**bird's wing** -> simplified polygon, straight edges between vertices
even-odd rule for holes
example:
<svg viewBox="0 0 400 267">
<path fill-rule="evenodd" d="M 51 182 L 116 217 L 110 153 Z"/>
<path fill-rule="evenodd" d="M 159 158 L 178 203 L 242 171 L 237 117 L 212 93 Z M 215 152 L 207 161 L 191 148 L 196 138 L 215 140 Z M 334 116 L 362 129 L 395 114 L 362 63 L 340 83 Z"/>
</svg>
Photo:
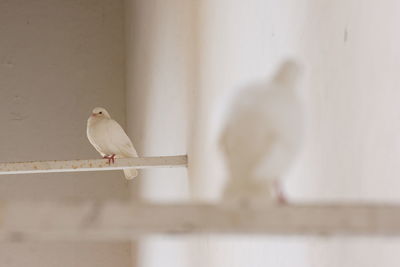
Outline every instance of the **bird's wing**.
<svg viewBox="0 0 400 267">
<path fill-rule="evenodd" d="M 136 150 L 133 145 L 130 139 L 127 135 L 123 129 L 117 122 L 113 120 L 109 120 L 109 127 L 107 127 L 107 133 L 109 141 L 115 151 L 117 156 L 128 157 L 136 157 L 138 156 Z"/>
<path fill-rule="evenodd" d="M 88 123 L 87 130 L 87 137 L 89 141 L 96 150 L 103 156 L 105 156 L 105 154 L 102 149 L 97 143 L 94 138 L 93 139 L 92 132 L 93 130 L 89 124 Z"/>
</svg>

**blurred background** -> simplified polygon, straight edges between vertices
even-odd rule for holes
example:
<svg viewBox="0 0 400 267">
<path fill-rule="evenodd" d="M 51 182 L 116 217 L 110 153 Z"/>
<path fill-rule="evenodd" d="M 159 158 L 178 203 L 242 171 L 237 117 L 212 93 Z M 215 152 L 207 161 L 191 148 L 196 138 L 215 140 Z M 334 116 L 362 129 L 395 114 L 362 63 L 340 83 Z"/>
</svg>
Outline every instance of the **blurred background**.
<svg viewBox="0 0 400 267">
<path fill-rule="evenodd" d="M 0 0 L 0 118 L 1 162 L 55 159 L 82 159 L 99 157 L 86 138 L 86 121 L 93 107 L 102 105 L 124 126 L 141 156 L 175 155 L 189 153 L 189 169 L 164 169 L 142 171 L 140 178 L 127 182 L 120 172 L 99 172 L 0 176 L 0 200 L 99 200 L 136 201 L 143 200 L 161 203 L 199 201 L 218 202 L 226 177 L 223 161 L 216 145 L 220 113 L 230 92 L 241 86 L 270 76 L 280 62 L 288 57 L 296 57 L 306 68 L 303 91 L 308 110 L 306 144 L 300 160 L 285 181 L 285 189 L 291 202 L 368 201 L 398 203 L 400 198 L 400 166 L 397 162 L 400 157 L 400 89 L 400 61 L 399 46 L 400 2 L 394 0 L 376 1 L 337 0 L 253 0 L 248 1 L 226 0 Z M 400 239 L 386 238 L 229 236 L 173 237 L 153 236 L 145 239 L 130 241 L 0 243 L 0 266 L 139 266 L 143 267 L 230 266 L 234 267 L 263 266 L 393 266 L 400 263 Z"/>
</svg>

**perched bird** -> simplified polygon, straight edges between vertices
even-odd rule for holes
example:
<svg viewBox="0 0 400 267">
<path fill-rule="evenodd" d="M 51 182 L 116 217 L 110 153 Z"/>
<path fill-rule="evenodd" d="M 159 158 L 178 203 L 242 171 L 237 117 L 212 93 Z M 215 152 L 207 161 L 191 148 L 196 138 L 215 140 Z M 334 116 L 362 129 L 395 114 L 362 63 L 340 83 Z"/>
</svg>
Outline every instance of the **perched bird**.
<svg viewBox="0 0 400 267">
<path fill-rule="evenodd" d="M 274 199 L 281 203 L 286 203 L 286 199 L 280 185 L 280 179 L 290 167 L 298 153 L 302 141 L 303 115 L 302 102 L 296 92 L 297 82 L 300 72 L 300 68 L 294 61 L 286 61 L 279 68 L 270 81 L 253 84 L 240 90 L 229 109 L 219 139 L 219 143 L 225 159 L 230 176 L 224 191 L 224 198 L 229 200 L 236 199 L 244 200 L 270 201 Z"/>
<path fill-rule="evenodd" d="M 93 109 L 92 113 L 87 122 L 87 136 L 90 142 L 94 147 L 109 163 L 114 162 L 115 158 L 128 158 L 137 157 L 138 155 L 131 141 L 121 126 L 116 121 L 111 118 L 109 114 L 104 108 L 98 107 Z M 138 171 L 135 169 L 124 169 L 126 179 L 132 179 L 138 175 Z"/>
</svg>

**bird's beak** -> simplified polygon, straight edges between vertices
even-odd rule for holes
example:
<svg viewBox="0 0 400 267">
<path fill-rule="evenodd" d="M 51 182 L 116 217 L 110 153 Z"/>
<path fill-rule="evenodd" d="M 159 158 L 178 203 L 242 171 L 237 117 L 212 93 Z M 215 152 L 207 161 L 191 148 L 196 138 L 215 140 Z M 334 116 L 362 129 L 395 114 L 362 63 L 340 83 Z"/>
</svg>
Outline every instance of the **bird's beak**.
<svg viewBox="0 0 400 267">
<path fill-rule="evenodd" d="M 92 117 L 96 117 L 97 114 L 96 113 L 92 113 L 91 115 Z"/>
</svg>

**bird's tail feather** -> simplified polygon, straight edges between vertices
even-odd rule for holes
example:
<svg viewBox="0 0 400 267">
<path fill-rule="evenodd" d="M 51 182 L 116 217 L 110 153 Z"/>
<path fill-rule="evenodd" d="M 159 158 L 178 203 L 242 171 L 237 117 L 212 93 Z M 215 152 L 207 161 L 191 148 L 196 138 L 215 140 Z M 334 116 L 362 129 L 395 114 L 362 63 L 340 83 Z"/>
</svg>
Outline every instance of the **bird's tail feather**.
<svg viewBox="0 0 400 267">
<path fill-rule="evenodd" d="M 123 170 L 125 175 L 125 176 L 127 180 L 130 180 L 134 178 L 138 175 L 138 173 L 137 169 L 125 169 Z"/>
</svg>

